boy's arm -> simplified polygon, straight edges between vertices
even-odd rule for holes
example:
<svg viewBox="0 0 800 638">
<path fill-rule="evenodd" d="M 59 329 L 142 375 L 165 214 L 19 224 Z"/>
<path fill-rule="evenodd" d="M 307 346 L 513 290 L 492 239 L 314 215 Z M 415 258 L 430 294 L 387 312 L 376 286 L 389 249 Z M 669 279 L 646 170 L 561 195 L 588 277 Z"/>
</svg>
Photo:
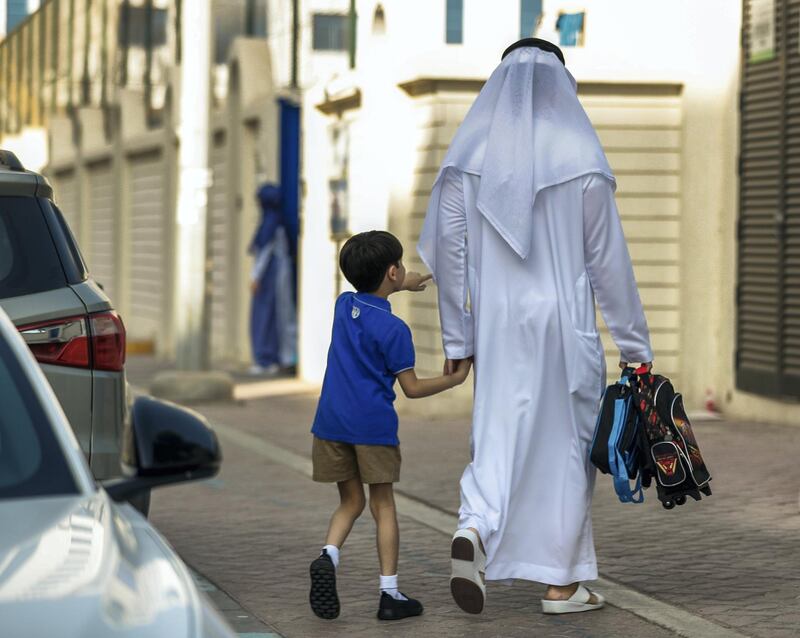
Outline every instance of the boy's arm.
<svg viewBox="0 0 800 638">
<path fill-rule="evenodd" d="M 466 380 L 471 364 L 471 360 L 466 359 L 459 362 L 456 371 L 452 374 L 431 378 L 419 379 L 416 374 L 413 368 L 404 371 L 398 374 L 397 378 L 405 395 L 409 398 L 422 398 L 436 394 L 461 384 Z"/>
</svg>

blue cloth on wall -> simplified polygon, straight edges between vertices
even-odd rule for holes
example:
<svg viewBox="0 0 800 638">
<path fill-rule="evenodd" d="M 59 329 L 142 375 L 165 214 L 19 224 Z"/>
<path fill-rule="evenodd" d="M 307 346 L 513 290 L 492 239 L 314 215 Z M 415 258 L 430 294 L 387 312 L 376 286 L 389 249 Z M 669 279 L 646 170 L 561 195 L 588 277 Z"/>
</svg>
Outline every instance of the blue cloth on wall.
<svg viewBox="0 0 800 638">
<path fill-rule="evenodd" d="M 582 12 L 573 14 L 563 14 L 558 17 L 556 24 L 556 28 L 559 32 L 560 36 L 559 46 L 576 46 L 578 35 L 583 29 L 584 19 L 585 14 Z"/>
<path fill-rule="evenodd" d="M 262 367 L 266 367 L 279 363 L 279 329 L 277 319 L 277 301 L 275 281 L 278 265 L 276 260 L 272 259 L 261 280 L 258 289 L 252 298 L 250 327 L 252 352 L 255 363 Z"/>
<path fill-rule="evenodd" d="M 250 253 L 256 254 L 269 244 L 273 239 L 276 231 L 279 225 L 285 225 L 282 212 L 282 207 L 281 189 L 277 185 L 271 184 L 265 184 L 257 191 L 257 197 L 261 206 L 262 214 L 262 220 L 254 235 L 250 245 Z"/>
</svg>

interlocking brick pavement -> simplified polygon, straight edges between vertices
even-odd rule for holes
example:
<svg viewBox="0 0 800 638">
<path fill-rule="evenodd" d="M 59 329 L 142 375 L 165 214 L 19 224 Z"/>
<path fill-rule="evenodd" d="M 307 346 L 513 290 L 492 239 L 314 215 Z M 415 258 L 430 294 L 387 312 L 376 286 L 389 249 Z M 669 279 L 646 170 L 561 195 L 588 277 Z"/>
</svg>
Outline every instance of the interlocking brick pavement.
<svg viewBox="0 0 800 638">
<path fill-rule="evenodd" d="M 658 599 L 755 637 L 784 638 L 800 636 L 800 511 L 797 506 L 800 489 L 800 427 L 718 421 L 695 423 L 696 433 L 713 476 L 714 496 L 667 512 L 660 507 L 652 489 L 647 491 L 645 505 L 620 504 L 614 495 L 609 477 L 598 475 L 593 518 L 601 574 Z M 458 480 L 468 457 L 468 418 L 446 420 L 401 419 L 400 437 L 404 460 L 403 476 L 398 490 L 452 513 L 458 507 Z M 310 447 L 309 427 L 315 406 L 315 396 L 280 397 L 238 405 L 207 405 L 201 409 L 210 419 L 262 437 L 289 450 L 307 455 Z M 330 504 L 325 504 L 309 542 L 313 545 L 324 526 Z M 406 540 L 415 525 L 403 526 Z M 307 483 L 308 495 L 319 488 Z M 596 636 L 595 624 L 588 624 Z"/>
<path fill-rule="evenodd" d="M 374 547 L 374 528 L 367 511 L 357 523 L 342 553 L 338 581 L 343 614 L 336 621 L 317 620 L 308 607 L 308 566 L 321 545 L 336 496 L 335 486 L 314 484 L 306 476 L 278 464 L 267 462 L 250 450 L 231 444 L 224 447 L 225 458 L 220 476 L 210 481 L 158 490 L 153 497 L 151 519 L 188 563 L 255 616 L 288 637 L 343 636 L 426 636 L 525 637 L 532 636 L 581 638 L 618 636 L 664 638 L 673 634 L 617 608 L 566 617 L 543 616 L 538 605 L 543 587 L 525 582 L 512 587 L 490 584 L 488 605 L 481 616 L 469 616 L 454 606 L 449 593 L 449 537 L 401 515 L 400 588 L 421 600 L 427 609 L 422 617 L 389 623 L 377 621 L 377 560 Z"/>
</svg>

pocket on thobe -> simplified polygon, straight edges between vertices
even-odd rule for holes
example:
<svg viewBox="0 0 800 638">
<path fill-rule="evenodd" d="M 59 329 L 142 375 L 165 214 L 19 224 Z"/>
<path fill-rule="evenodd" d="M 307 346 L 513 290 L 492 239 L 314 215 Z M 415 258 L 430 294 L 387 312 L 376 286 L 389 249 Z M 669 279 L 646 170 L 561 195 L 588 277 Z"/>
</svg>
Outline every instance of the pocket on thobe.
<svg viewBox="0 0 800 638">
<path fill-rule="evenodd" d="M 569 391 L 579 397 L 594 400 L 602 395 L 604 383 L 603 374 L 603 354 L 601 341 L 596 326 L 593 295 L 587 274 L 583 272 L 575 282 L 570 313 L 574 338 L 572 345 L 572 355 L 569 364 Z"/>
</svg>

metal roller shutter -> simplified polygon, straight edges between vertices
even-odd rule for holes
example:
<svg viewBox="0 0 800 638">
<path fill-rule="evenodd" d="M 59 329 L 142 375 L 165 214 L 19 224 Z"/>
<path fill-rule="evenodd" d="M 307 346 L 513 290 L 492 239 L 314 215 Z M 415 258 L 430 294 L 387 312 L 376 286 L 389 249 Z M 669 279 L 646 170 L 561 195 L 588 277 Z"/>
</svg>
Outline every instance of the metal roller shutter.
<svg viewBox="0 0 800 638">
<path fill-rule="evenodd" d="M 116 244 L 118 240 L 114 206 L 114 190 L 112 165 L 110 160 L 88 165 L 87 170 L 89 187 L 88 193 L 90 233 L 89 267 L 95 281 L 101 284 L 113 303 L 116 304 Z"/>
<path fill-rule="evenodd" d="M 129 269 L 130 277 L 130 307 L 128 320 L 128 331 L 132 341 L 158 343 L 165 312 L 165 292 L 164 287 L 166 268 L 165 240 L 167 215 L 164 192 L 166 167 L 160 150 L 130 158 L 130 175 L 131 193 L 130 220 L 131 261 Z"/>
<path fill-rule="evenodd" d="M 800 71 L 797 67 L 800 0 L 777 0 L 775 4 L 775 58 L 766 61 L 750 62 L 750 31 L 754 5 L 759 0 L 746 0 L 743 6 L 742 73 L 741 77 L 739 187 L 736 377 L 739 389 L 766 395 L 800 395 L 800 190 L 797 186 L 800 175 Z"/>
<path fill-rule="evenodd" d="M 80 220 L 80 208 L 78 184 L 74 169 L 55 173 L 52 183 L 54 190 L 55 201 L 77 240 L 80 236 L 81 227 Z"/>
<path fill-rule="evenodd" d="M 783 392 L 800 397 L 800 67 L 800 0 L 789 0 L 785 14 L 787 33 L 787 54 L 785 58 L 786 88 L 785 100 L 784 169 L 784 195 L 785 219 L 783 255 L 784 259 L 783 284 Z"/>
<path fill-rule="evenodd" d="M 210 312 L 210 348 L 211 358 L 215 360 L 229 360 L 233 349 L 228 336 L 228 317 L 230 313 L 228 291 L 229 265 L 230 219 L 228 213 L 227 166 L 227 150 L 225 134 L 216 134 L 209 159 L 213 177 L 209 200 L 208 257 L 211 263 L 211 269 L 209 286 L 210 296 L 209 304 Z"/>
</svg>

